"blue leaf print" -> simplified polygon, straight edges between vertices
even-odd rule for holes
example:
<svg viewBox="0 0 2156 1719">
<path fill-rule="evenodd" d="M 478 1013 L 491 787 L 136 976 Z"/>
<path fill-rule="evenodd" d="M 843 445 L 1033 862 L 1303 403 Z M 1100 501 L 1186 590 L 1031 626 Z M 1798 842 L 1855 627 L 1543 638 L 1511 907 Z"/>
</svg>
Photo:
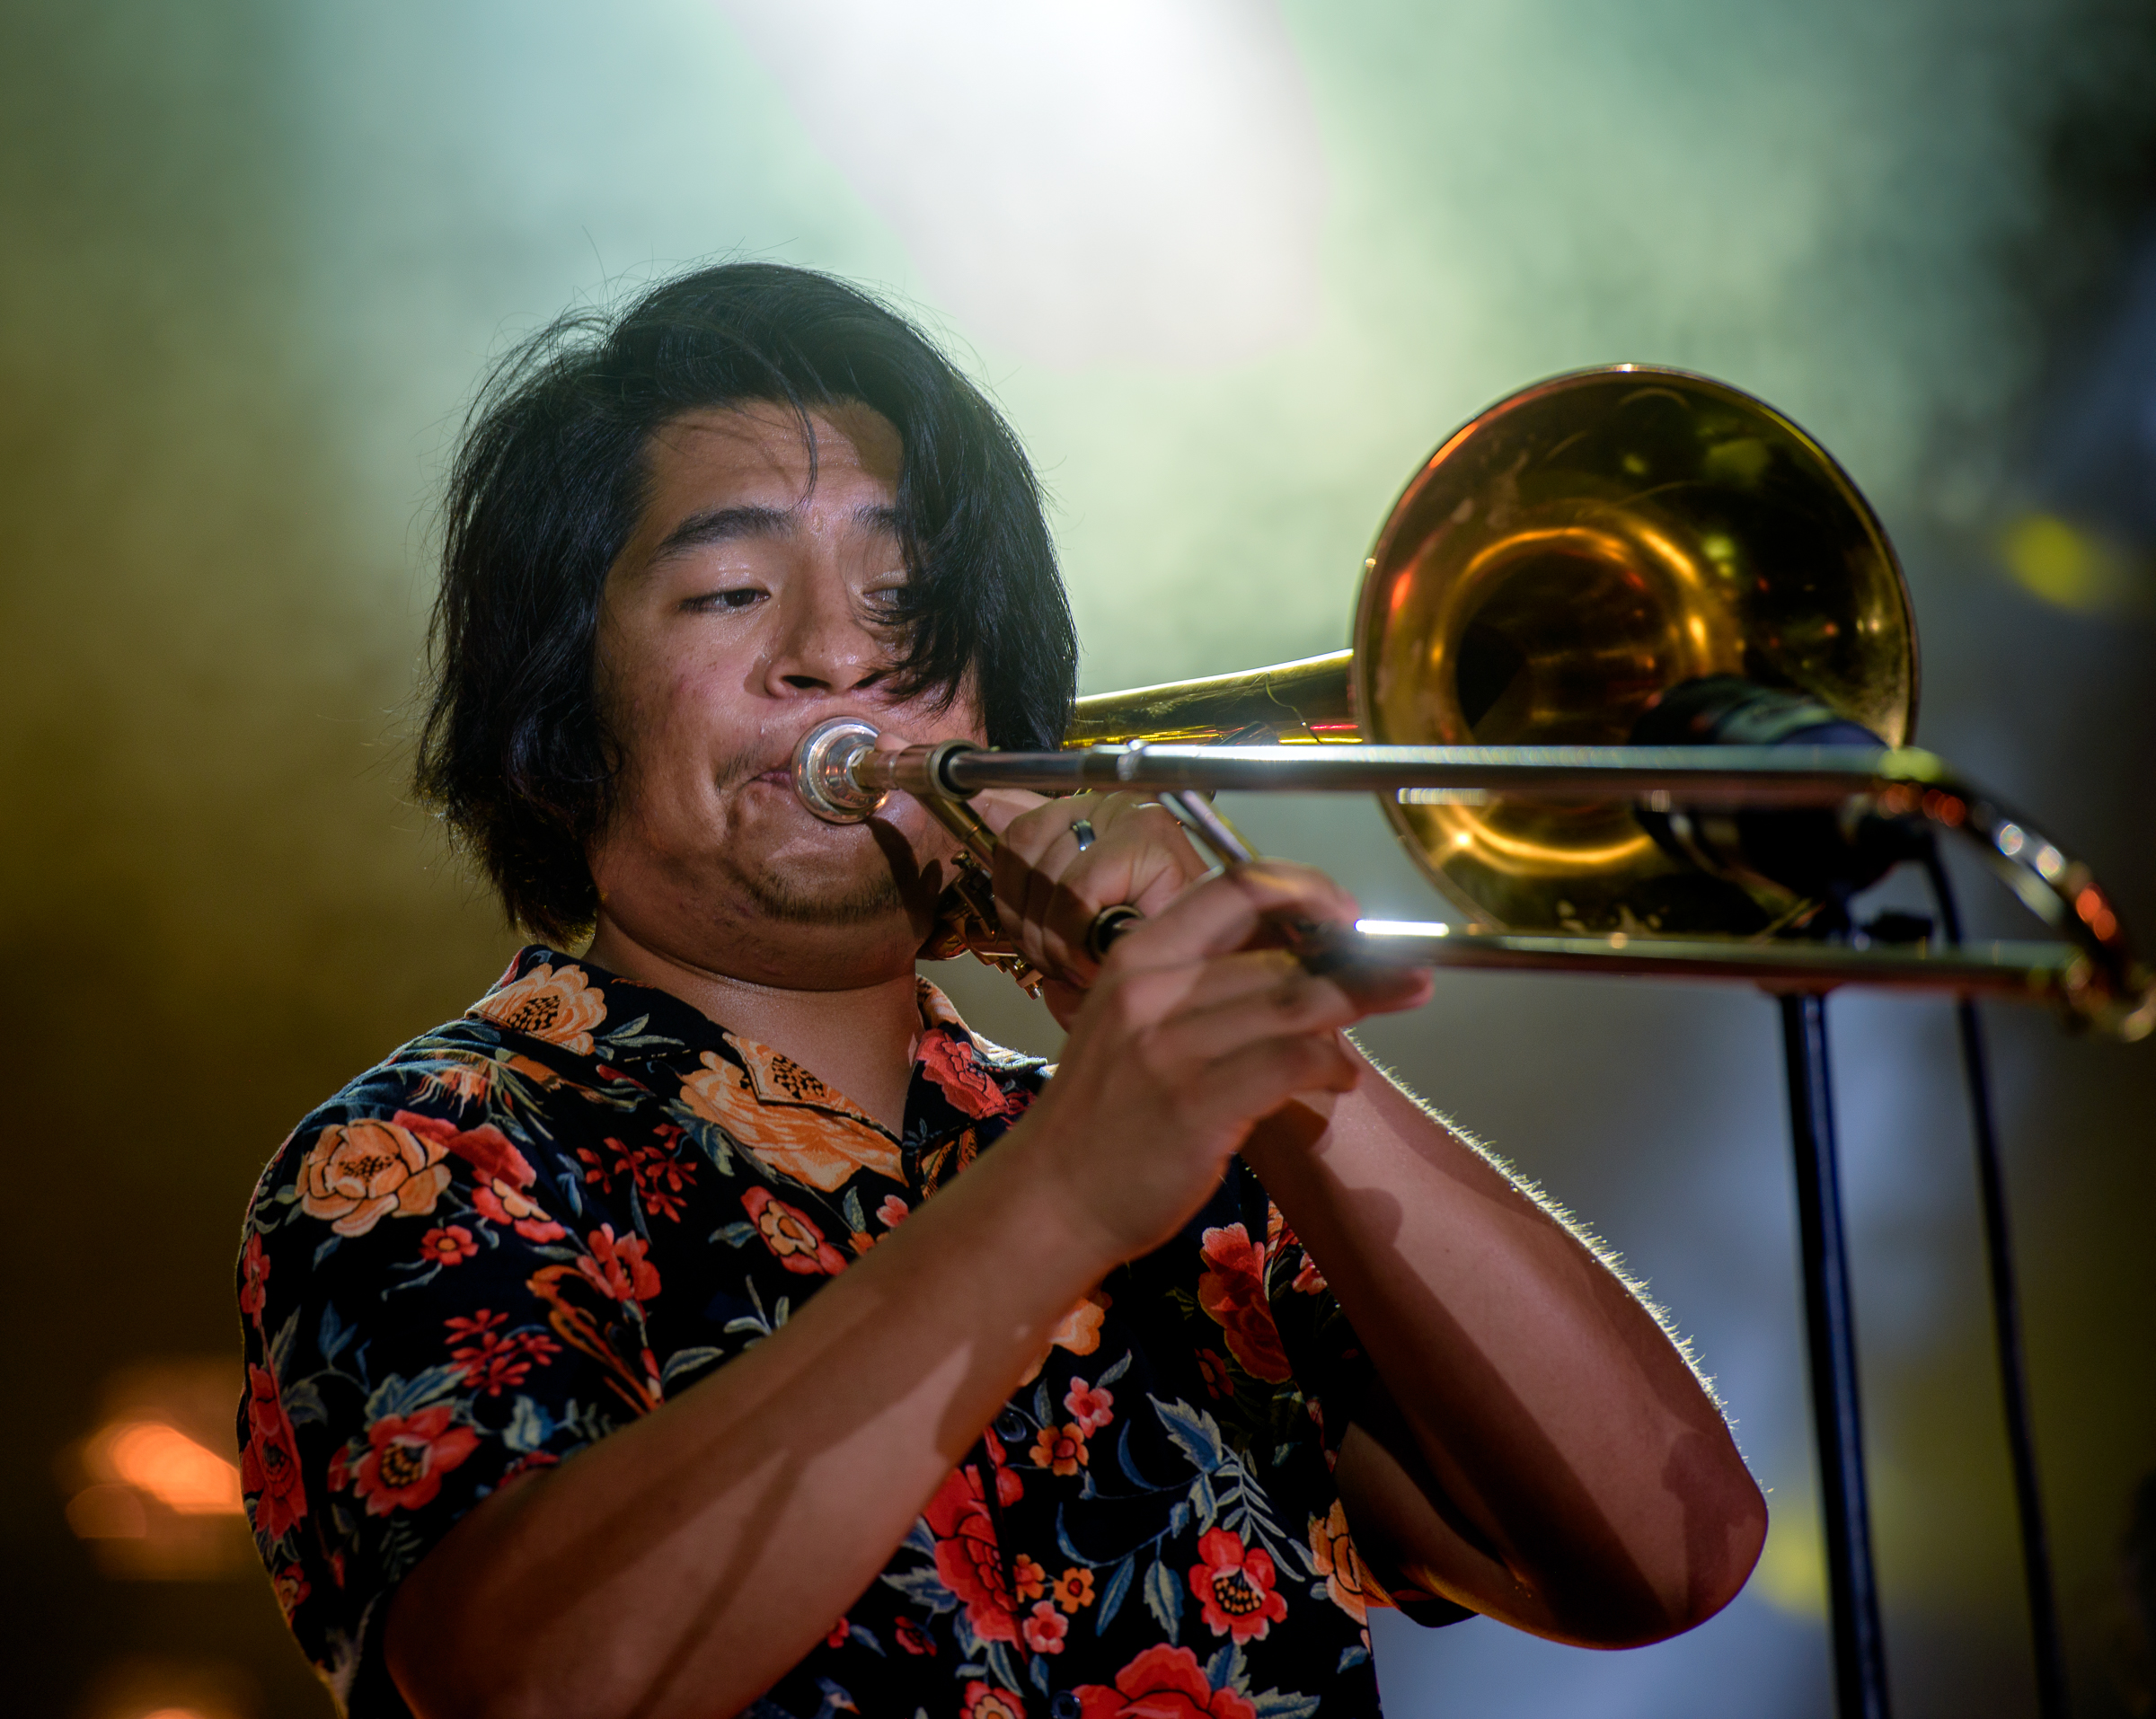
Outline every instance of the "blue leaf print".
<svg viewBox="0 0 2156 1719">
<path fill-rule="evenodd" d="M 1118 1564 L 1106 1584 L 1095 1622 L 1097 1634 L 1105 1634 L 1126 1597 L 1134 1573 L 1135 1553 L 1125 1556 Z"/>
<path fill-rule="evenodd" d="M 1180 1402 L 1171 1403 L 1149 1396 L 1148 1399 L 1173 1441 L 1202 1472 L 1210 1473 L 1221 1468 L 1227 1459 L 1219 1427 L 1210 1414 Z"/>
<path fill-rule="evenodd" d="M 1162 1559 L 1156 1557 L 1144 1577 L 1143 1591 L 1145 1604 L 1171 1644 L 1178 1642 L 1182 1610 L 1181 1584 Z"/>
</svg>

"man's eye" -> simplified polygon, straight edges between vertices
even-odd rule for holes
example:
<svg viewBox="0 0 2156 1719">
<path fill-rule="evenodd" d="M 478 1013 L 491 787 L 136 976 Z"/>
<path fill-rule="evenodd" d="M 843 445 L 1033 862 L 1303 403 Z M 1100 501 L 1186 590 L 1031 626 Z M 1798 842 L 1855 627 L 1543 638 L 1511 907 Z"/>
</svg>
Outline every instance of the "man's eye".
<svg viewBox="0 0 2156 1719">
<path fill-rule="evenodd" d="M 872 613 L 888 615 L 896 613 L 902 604 L 905 587 L 903 584 L 868 589 L 862 593 L 863 604 Z"/>
<path fill-rule="evenodd" d="M 747 609 L 764 599 L 765 593 L 755 587 L 740 587 L 702 594 L 685 600 L 682 605 L 685 610 L 695 612 L 737 612 Z"/>
</svg>

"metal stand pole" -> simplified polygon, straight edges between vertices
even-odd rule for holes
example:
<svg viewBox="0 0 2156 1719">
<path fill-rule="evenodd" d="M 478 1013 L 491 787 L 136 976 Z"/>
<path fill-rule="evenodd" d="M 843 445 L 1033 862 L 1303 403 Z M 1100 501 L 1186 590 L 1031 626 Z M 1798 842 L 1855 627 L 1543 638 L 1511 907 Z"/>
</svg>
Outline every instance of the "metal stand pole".
<svg viewBox="0 0 2156 1719">
<path fill-rule="evenodd" d="M 1840 1719 L 1887 1719 L 1889 1709 L 1883 1635 L 1872 1562 L 1863 1459 L 1854 1327 L 1840 1195 L 1823 997 L 1808 994 L 1782 996 L 1780 1005 L 1797 1186 L 1814 1416 L 1822 1498 Z"/>
</svg>

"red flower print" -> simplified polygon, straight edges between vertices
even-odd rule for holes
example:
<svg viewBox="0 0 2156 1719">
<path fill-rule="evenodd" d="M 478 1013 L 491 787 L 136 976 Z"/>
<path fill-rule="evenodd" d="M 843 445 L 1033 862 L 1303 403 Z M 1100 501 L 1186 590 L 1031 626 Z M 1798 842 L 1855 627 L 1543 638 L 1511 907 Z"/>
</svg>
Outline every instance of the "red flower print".
<svg viewBox="0 0 2156 1719">
<path fill-rule="evenodd" d="M 1113 1687 L 1088 1685 L 1079 1686 L 1080 1719 L 1257 1719 L 1254 1705 L 1231 1688 L 1214 1689 L 1192 1649 L 1157 1644 L 1145 1648 L 1116 1674 Z"/>
<path fill-rule="evenodd" d="M 1056 1580 L 1052 1591 L 1056 1604 L 1065 1611 L 1073 1614 L 1092 1603 L 1094 1597 L 1094 1578 L 1091 1571 L 1079 1566 L 1070 1566 Z"/>
<path fill-rule="evenodd" d="M 744 1193 L 741 1203 L 765 1245 L 786 1270 L 803 1274 L 837 1274 L 845 1265 L 844 1256 L 826 1240 L 820 1229 L 804 1213 L 758 1186 Z"/>
<path fill-rule="evenodd" d="M 851 1633 L 850 1620 L 842 1615 L 826 1637 L 826 1646 L 835 1649 L 842 1646 Z"/>
<path fill-rule="evenodd" d="M 610 1169 L 599 1153 L 588 1148 L 578 1148 L 576 1156 L 585 1164 L 584 1181 L 611 1194 L 615 1175 L 630 1177 L 646 1211 L 670 1221 L 677 1221 L 683 1208 L 681 1195 L 692 1168 L 672 1156 L 675 1142 L 682 1136 L 680 1129 L 663 1124 L 659 1132 L 667 1143 L 663 1147 L 649 1144 L 633 1147 L 609 1136 L 604 1143 L 614 1154 Z"/>
<path fill-rule="evenodd" d="M 1012 1580 L 1018 1600 L 1022 1602 L 1039 1599 L 1046 1588 L 1047 1577 L 1045 1569 L 1029 1556 L 1020 1553 L 1013 1561 Z"/>
<path fill-rule="evenodd" d="M 446 1266 L 457 1265 L 476 1255 L 477 1246 L 469 1230 L 461 1225 L 446 1225 L 431 1230 L 422 1238 L 420 1247 L 422 1256 L 434 1263 Z"/>
<path fill-rule="evenodd" d="M 1014 1693 L 981 1682 L 969 1682 L 966 1687 L 962 1719 L 1024 1719 L 1025 1710 L 1021 1698 Z"/>
<path fill-rule="evenodd" d="M 287 1565 L 276 1572 L 272 1578 L 273 1594 L 288 1624 L 296 1609 L 309 1597 L 311 1588 L 303 1572 L 296 1565 Z"/>
<path fill-rule="evenodd" d="M 293 1429 L 284 1409 L 273 1372 L 252 1363 L 248 1364 L 249 1391 L 246 1405 L 248 1441 L 241 1454 L 242 1491 L 257 1496 L 249 1515 L 258 1538 L 276 1542 L 308 1513 Z"/>
<path fill-rule="evenodd" d="M 1080 1433 L 1089 1437 L 1113 1420 L 1113 1394 L 1106 1388 L 1089 1387 L 1082 1379 L 1074 1378 L 1064 1398 L 1065 1407 L 1074 1418 Z"/>
<path fill-rule="evenodd" d="M 876 1216 L 887 1230 L 896 1227 L 909 1212 L 907 1203 L 896 1194 L 887 1194 L 877 1209 Z"/>
<path fill-rule="evenodd" d="M 1043 1426 L 1029 1453 L 1034 1462 L 1059 1476 L 1074 1475 L 1080 1467 L 1089 1464 L 1089 1452 L 1081 1429 L 1076 1424 L 1067 1424 L 1059 1430 L 1047 1426 Z"/>
<path fill-rule="evenodd" d="M 1211 1349 L 1198 1349 L 1197 1355 L 1202 1378 L 1208 1394 L 1215 1399 L 1233 1396 L 1234 1387 L 1225 1359 Z"/>
<path fill-rule="evenodd" d="M 444 1476 L 462 1464 L 478 1445 L 479 1434 L 470 1427 L 452 1425 L 453 1406 L 444 1403 L 403 1416 L 385 1415 L 367 1428 L 368 1449 L 349 1473 L 370 1515 L 384 1515 L 398 1508 L 417 1509 L 431 1502 L 439 1492 Z"/>
<path fill-rule="evenodd" d="M 660 1292 L 659 1274 L 646 1259 L 647 1245 L 638 1237 L 616 1238 L 611 1224 L 604 1224 L 585 1238 L 590 1253 L 577 1258 L 577 1268 L 601 1293 L 618 1302 L 648 1300 Z"/>
<path fill-rule="evenodd" d="M 914 1655 L 935 1655 L 938 1650 L 932 1639 L 913 1618 L 900 1618 L 896 1624 L 894 1633 L 898 1644 L 903 1651 Z"/>
<path fill-rule="evenodd" d="M 263 1248 L 259 1233 L 250 1230 L 243 1247 L 241 1264 L 243 1283 L 239 1294 L 239 1303 L 243 1311 L 250 1319 L 258 1323 L 266 1303 L 265 1285 L 271 1268 L 271 1261 Z"/>
<path fill-rule="evenodd" d="M 482 1309 L 472 1317 L 453 1316 L 445 1322 L 450 1337 L 464 1341 L 451 1351 L 451 1358 L 463 1367 L 463 1381 L 497 1397 L 503 1388 L 521 1386 L 534 1364 L 545 1365 L 560 1350 L 561 1345 L 550 1337 L 534 1332 L 506 1334 L 498 1328 L 507 1322 L 507 1314 Z"/>
<path fill-rule="evenodd" d="M 967 1618 L 976 1635 L 983 1641 L 1015 1642 L 1018 1636 L 1015 1611 L 991 1520 L 984 1504 L 978 1475 L 971 1465 L 952 1471 L 923 1512 L 923 1519 L 936 1541 L 934 1558 L 940 1578 L 966 1606 Z"/>
<path fill-rule="evenodd" d="M 1061 1653 L 1069 1627 L 1068 1619 L 1050 1602 L 1044 1600 L 1036 1604 L 1021 1628 L 1025 1645 L 1034 1653 L 1048 1654 Z"/>
<path fill-rule="evenodd" d="M 989 1453 L 995 1474 L 999 1503 L 1007 1508 L 1020 1502 L 1023 1495 L 1023 1481 L 1019 1473 L 1008 1467 L 1005 1450 L 1001 1441 L 993 1431 L 985 1431 L 983 1436 L 984 1443 Z"/>
<path fill-rule="evenodd" d="M 473 1201 L 480 1214 L 495 1222 L 508 1225 L 523 1239 L 539 1243 L 557 1239 L 568 1234 L 563 1227 L 549 1220 L 542 1208 L 526 1193 L 536 1181 L 535 1172 L 518 1150 L 499 1129 L 490 1124 L 464 1132 L 444 1120 L 400 1110 L 393 1121 L 411 1133 L 434 1142 L 471 1166 L 473 1177 Z"/>
<path fill-rule="evenodd" d="M 509 1225 L 518 1236 L 533 1242 L 557 1240 L 568 1233 L 563 1226 L 549 1219 L 543 1209 L 521 1190 L 498 1178 L 474 1184 L 473 1194 L 473 1204 L 482 1215 L 496 1222 Z"/>
<path fill-rule="evenodd" d="M 1192 1593 L 1201 1601 L 1204 1620 L 1215 1635 L 1231 1635 L 1237 1644 L 1266 1636 L 1271 1624 L 1286 1618 L 1286 1600 L 1275 1590 L 1275 1566 L 1268 1554 L 1259 1547 L 1246 1548 L 1239 1536 L 1217 1527 L 1206 1532 L 1199 1539 L 1200 1563 L 1189 1569 L 1188 1579 Z"/>
<path fill-rule="evenodd" d="M 949 1102 L 964 1115 L 978 1119 L 1007 1115 L 1015 1108 L 1009 1096 L 984 1066 L 972 1043 L 940 1027 L 925 1034 L 920 1042 L 918 1057 L 924 1072 L 942 1091 Z"/>
<path fill-rule="evenodd" d="M 1241 1223 L 1204 1230 L 1201 1251 L 1208 1268 L 1200 1277 L 1197 1299 L 1207 1315 L 1222 1326 L 1230 1353 L 1249 1374 L 1269 1382 L 1283 1382 L 1290 1377 L 1290 1367 L 1265 1296 L 1262 1277 L 1263 1256 Z"/>
</svg>

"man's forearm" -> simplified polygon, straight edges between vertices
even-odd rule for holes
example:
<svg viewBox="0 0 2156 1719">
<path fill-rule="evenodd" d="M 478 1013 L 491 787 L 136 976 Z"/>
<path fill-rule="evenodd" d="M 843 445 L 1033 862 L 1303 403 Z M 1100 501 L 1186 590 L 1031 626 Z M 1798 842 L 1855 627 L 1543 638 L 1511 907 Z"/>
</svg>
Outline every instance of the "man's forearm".
<svg viewBox="0 0 2156 1719">
<path fill-rule="evenodd" d="M 817 1295 L 773 1336 L 660 1409 L 537 1478 L 484 1503 L 460 1524 L 403 1583 L 392 1614 L 388 1647 L 393 1671 L 421 1719 L 454 1714 L 710 1715 L 743 1706 L 801 1658 L 884 1565 L 922 1507 L 1049 1340 L 1057 1320 L 1114 1262 L 1074 1227 L 1017 1132 Z"/>
<path fill-rule="evenodd" d="M 1490 1163 L 1374 1070 L 1327 1115 L 1299 1106 L 1262 1126 L 1243 1150 L 1333 1288 L 1397 1406 L 1401 1425 L 1367 1429 L 1386 1450 L 1388 1521 L 1371 1525 L 1402 1555 L 1447 1569 L 1471 1600 L 1524 1626 L 1576 1640 L 1644 1640 L 1700 1620 L 1724 1603 L 1749 1570 L 1764 1528 L 1763 1508 L 1715 1406 L 1647 1308 L 1574 1234 Z M 1401 1511 L 1409 1477 L 1430 1508 Z"/>
</svg>

